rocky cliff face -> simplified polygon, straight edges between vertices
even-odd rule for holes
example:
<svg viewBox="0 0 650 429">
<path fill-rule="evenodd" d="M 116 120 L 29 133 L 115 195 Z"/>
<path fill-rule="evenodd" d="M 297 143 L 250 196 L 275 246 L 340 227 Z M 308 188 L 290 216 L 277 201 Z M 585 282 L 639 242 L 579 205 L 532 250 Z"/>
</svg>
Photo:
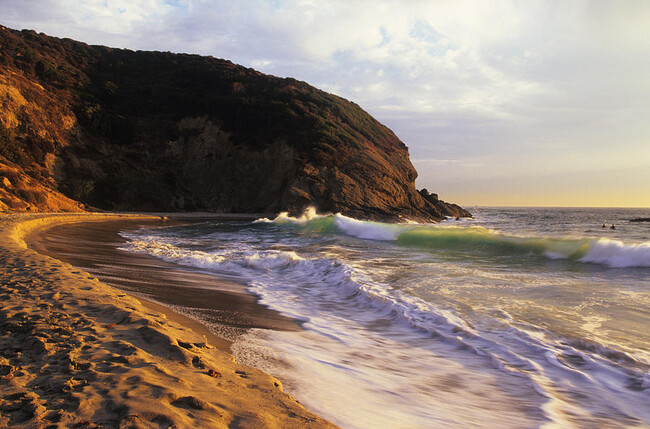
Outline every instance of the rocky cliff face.
<svg viewBox="0 0 650 429">
<path fill-rule="evenodd" d="M 414 184 L 417 173 L 410 162 L 407 148 L 392 132 L 353 103 L 292 79 L 276 78 L 215 58 L 157 52 L 138 52 L 95 46 L 21 30 L 0 29 L 0 168 L 13 169 L 41 184 L 43 195 L 26 203 L 18 191 L 0 183 L 0 202 L 10 208 L 19 208 L 14 197 L 34 209 L 79 210 L 75 200 L 109 210 L 255 212 L 299 212 L 311 205 L 323 212 L 339 212 L 359 218 L 436 220 L 446 216 L 470 216 L 465 210 L 416 191 Z"/>
</svg>

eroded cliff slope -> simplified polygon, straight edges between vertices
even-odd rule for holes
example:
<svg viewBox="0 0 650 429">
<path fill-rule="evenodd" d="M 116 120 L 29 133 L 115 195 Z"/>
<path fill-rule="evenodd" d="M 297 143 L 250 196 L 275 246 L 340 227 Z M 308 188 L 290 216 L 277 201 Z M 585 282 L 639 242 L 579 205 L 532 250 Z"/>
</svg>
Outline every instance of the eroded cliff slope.
<svg viewBox="0 0 650 429">
<path fill-rule="evenodd" d="M 32 196 L 27 203 L 12 182 L 10 188 L 0 183 L 0 207 L 18 208 L 16 198 L 33 209 L 78 210 L 77 201 L 108 210 L 258 212 L 300 211 L 311 205 L 323 212 L 339 212 L 359 218 L 436 220 L 446 216 L 469 216 L 466 210 L 415 190 L 416 173 L 405 145 L 389 130 L 355 104 L 294 79 L 269 76 L 221 59 L 192 55 L 112 49 L 39 34 L 1 28 L 0 41 L 0 169 L 11 169 L 40 183 L 42 196 Z"/>
</svg>

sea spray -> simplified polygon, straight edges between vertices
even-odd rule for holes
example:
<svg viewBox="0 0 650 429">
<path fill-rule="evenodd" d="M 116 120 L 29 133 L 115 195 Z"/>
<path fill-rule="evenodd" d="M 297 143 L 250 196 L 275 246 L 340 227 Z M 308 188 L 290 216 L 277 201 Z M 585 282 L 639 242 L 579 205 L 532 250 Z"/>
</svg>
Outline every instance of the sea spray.
<svg viewBox="0 0 650 429">
<path fill-rule="evenodd" d="M 261 219 L 257 221 L 282 225 L 299 226 L 303 232 L 327 234 L 336 233 L 363 239 L 389 241 L 396 241 L 403 246 L 432 248 L 442 250 L 466 249 L 505 254 L 525 254 L 530 252 L 553 259 L 567 259 L 576 261 L 602 264 L 612 267 L 650 267 L 650 243 L 628 244 L 618 241 L 599 238 L 562 238 L 546 236 L 532 237 L 505 234 L 491 229 L 467 224 L 449 226 L 445 224 L 415 224 L 411 223 L 395 224 L 358 220 L 339 214 L 317 214 L 314 208 L 309 208 L 299 217 L 292 217 L 283 212 L 273 220 Z"/>
<path fill-rule="evenodd" d="M 580 260 L 584 262 L 601 263 L 613 267 L 650 267 L 650 243 L 646 243 L 627 245 L 620 241 L 604 239 L 600 239 L 591 245 L 586 253 Z"/>
<path fill-rule="evenodd" d="M 650 303 L 647 281 L 647 237 L 641 228 L 581 233 L 591 227 L 578 224 L 571 229 L 533 220 L 550 218 L 533 210 L 496 219 L 480 215 L 472 222 L 449 221 L 438 224 L 393 224 L 360 221 L 337 214 L 318 214 L 314 211 L 296 218 L 285 215 L 252 223 L 200 224 L 193 227 L 173 227 L 130 234 L 124 247 L 221 274 L 236 275 L 263 304 L 301 321 L 305 331 L 297 333 L 252 331 L 233 347 L 239 360 L 259 366 L 281 377 L 286 388 L 308 406 L 345 427 L 373 427 L 457 425 L 516 427 L 552 424 L 565 427 L 649 424 L 650 413 L 644 405 L 650 401 L 650 335 L 647 331 Z M 360 398 L 350 405 L 350 391 Z M 493 404 L 509 404 L 506 409 Z"/>
</svg>

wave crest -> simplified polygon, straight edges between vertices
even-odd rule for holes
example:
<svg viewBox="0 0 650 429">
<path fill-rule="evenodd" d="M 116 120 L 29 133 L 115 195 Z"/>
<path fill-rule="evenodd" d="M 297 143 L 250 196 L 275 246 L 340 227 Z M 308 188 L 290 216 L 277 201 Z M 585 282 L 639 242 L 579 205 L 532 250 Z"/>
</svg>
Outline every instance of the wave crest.
<svg viewBox="0 0 650 429">
<path fill-rule="evenodd" d="M 533 253 L 552 259 L 566 259 L 586 263 L 596 263 L 616 268 L 637 267 L 650 267 L 650 243 L 628 244 L 619 241 L 597 238 L 525 237 L 505 234 L 479 226 L 447 226 L 439 224 L 421 224 L 405 223 L 397 224 L 358 220 L 339 214 L 318 214 L 312 206 L 299 217 L 291 217 L 285 211 L 272 220 L 260 219 L 256 221 L 297 228 L 304 232 L 326 234 L 341 234 L 362 239 L 385 241 L 391 241 L 403 246 L 435 249 L 440 250 L 477 250 L 494 254 L 526 254 Z"/>
</svg>

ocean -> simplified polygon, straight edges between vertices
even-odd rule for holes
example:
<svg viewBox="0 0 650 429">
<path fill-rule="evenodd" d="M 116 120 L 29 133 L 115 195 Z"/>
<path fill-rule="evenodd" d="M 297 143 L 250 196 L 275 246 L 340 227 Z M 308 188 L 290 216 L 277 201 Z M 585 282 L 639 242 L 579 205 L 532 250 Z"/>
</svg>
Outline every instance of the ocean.
<svg viewBox="0 0 650 429">
<path fill-rule="evenodd" d="M 448 219 L 438 224 L 394 224 L 356 220 L 340 215 L 322 215 L 310 210 L 297 219 L 283 214 L 274 219 L 222 221 L 214 220 L 179 226 L 148 228 L 123 234 L 127 241 L 122 248 L 238 281 L 263 304 L 301 323 L 302 331 L 252 329 L 237 337 L 232 349 L 238 361 L 260 368 L 282 380 L 285 390 L 311 410 L 345 428 L 515 427 L 650 427 L 650 222 L 629 223 L 632 218 L 650 217 L 650 209 L 475 208 L 474 219 Z"/>
</svg>

